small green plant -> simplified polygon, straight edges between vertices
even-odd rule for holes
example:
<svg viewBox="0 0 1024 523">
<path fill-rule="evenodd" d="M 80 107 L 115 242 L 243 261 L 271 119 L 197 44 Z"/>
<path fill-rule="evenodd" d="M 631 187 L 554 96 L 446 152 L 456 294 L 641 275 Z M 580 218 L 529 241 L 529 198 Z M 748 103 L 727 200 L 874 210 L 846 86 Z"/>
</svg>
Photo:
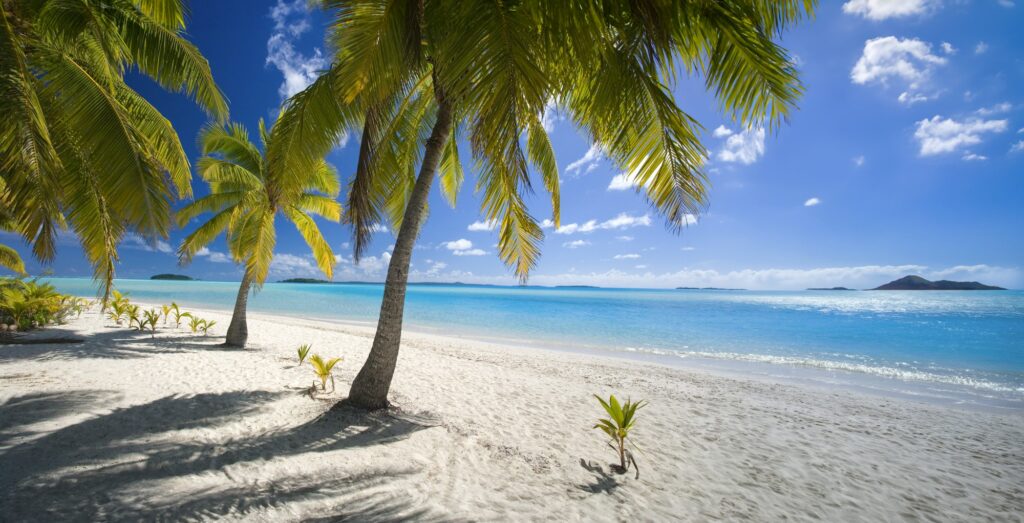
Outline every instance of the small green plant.
<svg viewBox="0 0 1024 523">
<path fill-rule="evenodd" d="M 639 476 L 639 470 L 632 453 L 626 449 L 626 442 L 630 431 L 635 423 L 635 415 L 636 411 L 646 405 L 645 401 L 634 402 L 627 400 L 624 404 L 620 404 L 614 395 L 610 395 L 608 402 L 594 394 L 610 418 L 602 418 L 594 425 L 594 429 L 600 429 L 611 438 L 610 446 L 617 451 L 620 461 L 617 472 L 621 474 L 627 472 L 629 463 L 633 464 L 637 471 L 637 479 Z M 633 441 L 629 440 L 630 444 L 639 449 Z"/>
<path fill-rule="evenodd" d="M 151 336 L 155 337 L 155 333 L 160 317 L 160 313 L 157 311 L 152 309 L 144 311 L 144 317 L 141 323 L 141 325 L 149 328 L 151 332 Z"/>
<path fill-rule="evenodd" d="M 142 316 L 138 305 L 129 305 L 126 312 L 129 323 L 128 322 L 129 327 L 135 326 L 137 330 L 141 331 L 145 328 L 142 324 Z"/>
<path fill-rule="evenodd" d="M 213 320 L 202 320 L 199 327 L 205 337 L 207 335 L 209 330 L 217 323 Z"/>
<path fill-rule="evenodd" d="M 163 317 L 163 322 L 166 326 L 172 307 L 168 305 L 162 305 L 161 308 L 162 315 Z"/>
<path fill-rule="evenodd" d="M 198 317 L 190 314 L 188 314 L 189 318 L 190 318 L 189 322 L 189 326 L 192 333 L 197 333 L 204 321 Z"/>
<path fill-rule="evenodd" d="M 312 346 L 308 344 L 303 344 L 297 349 L 298 357 L 299 364 L 301 365 L 306 357 L 308 353 Z"/>
<path fill-rule="evenodd" d="M 172 302 L 171 309 L 174 316 L 175 322 L 175 328 L 179 328 L 181 324 L 183 318 L 192 316 L 188 313 L 182 313 L 178 305 Z"/>
<path fill-rule="evenodd" d="M 340 358 L 336 358 L 326 361 L 322 359 L 320 355 L 316 354 L 310 357 L 310 361 L 316 375 L 321 380 L 321 390 L 326 392 L 326 383 L 328 378 L 330 378 L 332 385 L 332 392 L 334 391 L 335 385 L 332 370 L 335 365 L 342 360 Z"/>
</svg>

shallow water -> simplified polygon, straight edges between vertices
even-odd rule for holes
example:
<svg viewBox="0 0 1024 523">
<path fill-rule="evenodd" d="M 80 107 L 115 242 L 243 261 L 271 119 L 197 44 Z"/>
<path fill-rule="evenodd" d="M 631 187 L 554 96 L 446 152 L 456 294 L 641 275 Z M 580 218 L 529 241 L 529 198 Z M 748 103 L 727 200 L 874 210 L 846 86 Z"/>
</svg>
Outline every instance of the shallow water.
<svg viewBox="0 0 1024 523">
<path fill-rule="evenodd" d="M 667 361 L 718 362 L 732 369 L 756 369 L 755 374 L 782 374 L 829 383 L 841 376 L 864 376 L 861 386 L 950 399 L 955 402 L 991 404 L 1003 408 L 1024 409 L 1024 291 L 906 291 L 733 291 L 502 287 L 459 285 L 412 285 L 408 293 L 406 325 L 420 330 L 574 350 L 592 350 Z M 320 319 L 375 322 L 382 293 L 381 284 L 268 284 L 250 300 L 250 310 Z M 117 280 L 116 287 L 139 301 L 166 302 L 173 300 L 184 306 L 230 309 L 238 283 Z M 91 297 L 96 291 L 92 280 L 55 278 L 51 281 L 62 291 Z"/>
</svg>

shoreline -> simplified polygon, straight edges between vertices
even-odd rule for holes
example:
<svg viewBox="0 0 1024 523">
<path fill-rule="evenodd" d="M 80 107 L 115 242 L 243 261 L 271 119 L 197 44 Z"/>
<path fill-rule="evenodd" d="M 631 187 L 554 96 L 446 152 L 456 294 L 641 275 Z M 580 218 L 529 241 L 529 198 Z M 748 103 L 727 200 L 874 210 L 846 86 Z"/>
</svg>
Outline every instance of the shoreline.
<svg viewBox="0 0 1024 523">
<path fill-rule="evenodd" d="M 692 372 L 708 372 L 720 377 L 739 379 L 753 379 L 765 382 L 805 387 L 826 392 L 836 390 L 938 406 L 1024 416 L 1024 391 L 1011 391 L 1015 397 L 1007 398 L 1008 391 L 985 391 L 968 384 L 893 376 L 853 368 L 837 362 L 826 361 L 803 363 L 807 359 L 766 356 L 759 359 L 718 357 L 710 354 L 625 348 L 619 349 L 586 345 L 562 346 L 546 340 L 483 335 L 475 332 L 441 332 L 440 328 L 415 324 L 403 327 L 403 342 L 409 336 L 427 336 L 485 345 L 493 350 L 535 350 L 543 353 L 574 354 L 613 361 L 657 365 Z M 276 322 L 286 318 L 308 322 L 310 326 L 373 338 L 376 322 L 320 317 L 304 317 L 298 314 L 257 312 L 249 311 L 248 316 Z M 204 306 L 194 309 L 229 316 L 231 309 Z M 160 308 L 157 302 L 139 301 L 140 306 Z M 741 356 L 758 357 L 755 353 Z M 894 373 L 898 369 L 885 368 Z"/>
<path fill-rule="evenodd" d="M 302 521 L 310 518 L 528 520 L 720 519 L 891 519 L 898 517 L 1007 520 L 1024 511 L 1023 417 L 718 375 L 655 364 L 540 349 L 513 350 L 486 343 L 414 333 L 405 336 L 391 395 L 399 410 L 389 415 L 364 415 L 330 408 L 345 395 L 370 346 L 372 330 L 255 313 L 249 317 L 250 347 L 242 351 L 219 346 L 230 316 L 213 310 L 194 309 L 219 323 L 210 337 L 162 326 L 154 337 L 112 325 L 95 311 L 51 331 L 83 334 L 86 343 L 0 347 L 0 501 L 8 518 L 27 521 L 63 519 L 139 520 L 152 518 Z M 592 426 L 601 413 L 594 394 L 649 400 L 634 428 L 641 478 L 609 473 L 614 454 Z M 295 346 L 311 342 L 314 353 L 345 358 L 335 369 L 337 388 L 332 394 L 307 395 L 313 376 L 308 364 L 296 365 Z"/>
</svg>

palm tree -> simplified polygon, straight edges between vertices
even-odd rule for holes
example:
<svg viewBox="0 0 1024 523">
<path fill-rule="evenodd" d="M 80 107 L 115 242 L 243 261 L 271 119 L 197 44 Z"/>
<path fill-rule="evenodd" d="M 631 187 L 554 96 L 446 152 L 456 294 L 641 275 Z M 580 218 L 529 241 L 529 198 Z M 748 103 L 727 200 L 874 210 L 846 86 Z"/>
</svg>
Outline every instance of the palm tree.
<svg viewBox="0 0 1024 523">
<path fill-rule="evenodd" d="M 682 72 L 699 73 L 729 115 L 742 125 L 775 127 L 791 112 L 802 89 L 791 59 L 776 42 L 786 28 L 813 11 L 814 0 L 702 2 L 561 1 L 323 0 L 325 6 L 336 10 L 332 39 L 335 63 L 321 78 L 291 100 L 276 129 L 281 149 L 268 157 L 272 163 L 300 165 L 317 161 L 345 129 L 363 129 L 357 173 L 350 187 L 346 219 L 353 225 L 357 258 L 377 220 L 388 215 L 399 230 L 388 271 L 377 331 L 369 356 L 352 385 L 348 402 L 363 408 L 384 408 L 399 352 L 405 295 L 412 249 L 426 215 L 427 194 L 439 169 L 443 188 L 452 202 L 462 177 L 457 145 L 461 134 L 468 139 L 477 168 L 484 217 L 499 224 L 499 255 L 524 282 L 537 260 L 543 232 L 527 209 L 522 195 L 531 190 L 530 165 L 540 173 L 545 188 L 552 194 L 555 227 L 559 221 L 557 166 L 540 118 L 548 102 L 555 101 L 620 168 L 666 220 L 668 227 L 677 232 L 706 206 L 707 180 L 702 168 L 708 155 L 699 138 L 700 124 L 678 107 L 670 87 Z"/>
<path fill-rule="evenodd" d="M 270 168 L 261 151 L 249 138 L 247 130 L 240 124 L 230 123 L 225 126 L 213 124 L 202 129 L 199 139 L 203 155 L 197 165 L 200 176 L 210 184 L 210 194 L 191 203 L 177 213 L 179 225 L 183 227 L 192 219 L 205 212 L 213 213 L 212 217 L 185 238 L 178 251 L 182 262 L 186 263 L 224 231 L 230 253 L 236 261 L 246 263 L 225 344 L 244 348 L 247 338 L 246 307 L 251 286 L 261 287 L 268 275 L 276 241 L 275 219 L 278 214 L 293 223 L 310 248 L 320 269 L 328 278 L 332 277 L 335 256 L 311 215 L 318 215 L 333 221 L 340 220 L 341 206 L 336 200 L 341 187 L 337 175 L 332 166 L 322 159 L 307 171 L 277 171 Z M 262 120 L 258 123 L 263 149 L 271 149 L 275 146 Z"/>
<path fill-rule="evenodd" d="M 191 197 L 189 162 L 169 121 L 123 80 L 128 68 L 148 76 L 167 89 L 186 93 L 211 115 L 223 120 L 227 115 L 227 104 L 214 82 L 208 63 L 197 48 L 184 39 L 185 10 L 180 0 L 3 0 L 0 7 L 0 124 L 0 177 L 5 183 L 5 198 L 12 203 L 12 228 L 31 245 L 34 256 L 45 263 L 55 257 L 57 233 L 71 227 L 107 296 L 114 273 L 118 244 L 129 230 L 148 238 L 166 237 L 170 227 L 170 197 Z"/>
</svg>

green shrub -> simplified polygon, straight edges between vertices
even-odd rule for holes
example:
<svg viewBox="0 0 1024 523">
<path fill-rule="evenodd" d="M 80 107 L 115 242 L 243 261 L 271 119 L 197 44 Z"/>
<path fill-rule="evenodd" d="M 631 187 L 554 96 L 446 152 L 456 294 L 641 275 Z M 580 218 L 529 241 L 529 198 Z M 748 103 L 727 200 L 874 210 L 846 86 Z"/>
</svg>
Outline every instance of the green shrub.
<svg viewBox="0 0 1024 523">
<path fill-rule="evenodd" d="M 620 404 L 614 395 L 610 396 L 607 402 L 599 396 L 595 395 L 609 417 L 599 419 L 598 423 L 594 425 L 594 429 L 600 429 L 612 439 L 610 444 L 617 452 L 620 460 L 619 473 L 625 473 L 628 469 L 627 461 L 632 463 L 637 470 L 637 477 L 639 477 L 639 471 L 631 452 L 626 449 L 626 442 L 630 431 L 635 423 L 635 415 L 636 411 L 646 405 L 645 401 L 632 402 L 628 399 L 624 404 Z M 628 441 L 637 449 L 633 440 Z"/>
<path fill-rule="evenodd" d="M 297 349 L 298 357 L 299 364 L 301 365 L 306 357 L 308 353 L 312 346 L 308 344 L 303 344 Z"/>
<path fill-rule="evenodd" d="M 310 361 L 316 375 L 321 380 L 321 390 L 326 392 L 326 382 L 329 377 L 331 379 L 332 387 L 332 393 L 335 387 L 334 380 L 332 373 L 332 369 L 337 363 L 341 361 L 341 358 L 336 358 L 326 361 L 321 358 L 318 354 L 315 354 L 310 357 Z"/>
</svg>

